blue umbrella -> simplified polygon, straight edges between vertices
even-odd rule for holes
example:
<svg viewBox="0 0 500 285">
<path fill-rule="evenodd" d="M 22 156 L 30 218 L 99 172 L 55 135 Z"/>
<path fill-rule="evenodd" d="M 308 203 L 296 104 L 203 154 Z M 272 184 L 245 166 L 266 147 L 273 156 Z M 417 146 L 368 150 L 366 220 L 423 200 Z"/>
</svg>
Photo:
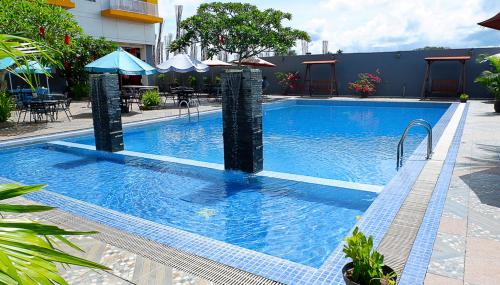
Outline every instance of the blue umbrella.
<svg viewBox="0 0 500 285">
<path fill-rule="evenodd" d="M 19 74 L 23 73 L 24 74 L 28 73 L 33 74 L 43 74 L 52 73 L 52 68 L 50 67 L 41 65 L 39 62 L 35 61 L 28 61 L 28 63 L 27 64 L 16 67 L 14 70 L 15 73 Z M 48 76 L 46 76 L 46 83 L 49 94 L 50 93 L 50 89 Z"/>
<path fill-rule="evenodd" d="M 28 63 L 24 65 L 16 67 L 13 71 L 19 74 L 21 73 L 40 74 L 52 73 L 52 68 L 47 66 L 42 66 L 39 62 L 35 61 L 28 61 Z"/>
<path fill-rule="evenodd" d="M 0 60 L 0 70 L 3 70 L 13 65 L 15 62 L 11 57 L 7 57 Z M 9 76 L 10 90 L 12 91 L 13 90 L 11 74 L 10 73 L 8 74 Z"/>
<path fill-rule="evenodd" d="M 120 47 L 117 50 L 86 65 L 84 68 L 87 72 L 96 73 L 116 73 L 126 75 L 149 75 L 154 74 L 157 72 L 155 68 L 138 58 L 127 52 Z"/>
<path fill-rule="evenodd" d="M 15 63 L 15 62 L 11 57 L 7 57 L 0 60 L 0 70 L 3 70 L 9 67 Z"/>
</svg>

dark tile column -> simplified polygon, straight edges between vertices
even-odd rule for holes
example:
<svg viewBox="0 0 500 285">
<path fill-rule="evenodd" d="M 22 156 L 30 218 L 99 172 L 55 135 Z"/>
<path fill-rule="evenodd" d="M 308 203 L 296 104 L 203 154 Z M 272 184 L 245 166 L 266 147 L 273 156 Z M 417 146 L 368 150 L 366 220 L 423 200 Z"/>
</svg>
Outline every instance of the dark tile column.
<svg viewBox="0 0 500 285">
<path fill-rule="evenodd" d="M 100 74 L 98 75 L 91 75 L 91 84 L 92 90 L 91 94 L 94 131 L 96 145 L 96 149 L 113 152 L 124 150 L 121 116 L 120 101 L 120 95 L 118 79 L 118 75 L 114 74 Z"/>
<path fill-rule="evenodd" d="M 226 70 L 222 75 L 222 102 L 223 124 L 224 154 L 225 169 L 238 170 L 251 173 L 255 173 L 263 170 L 263 150 L 262 127 L 262 78 L 261 71 L 257 69 L 250 69 L 246 68 L 242 70 Z"/>
</svg>

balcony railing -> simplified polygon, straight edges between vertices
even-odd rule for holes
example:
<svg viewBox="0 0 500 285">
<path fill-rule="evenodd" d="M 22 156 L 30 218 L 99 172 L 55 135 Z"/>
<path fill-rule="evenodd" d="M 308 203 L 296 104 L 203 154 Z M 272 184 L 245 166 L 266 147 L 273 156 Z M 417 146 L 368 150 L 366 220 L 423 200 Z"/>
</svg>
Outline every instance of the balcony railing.
<svg viewBox="0 0 500 285">
<path fill-rule="evenodd" d="M 147 15 L 158 17 L 158 8 L 157 4 L 149 3 L 144 1 L 130 0 L 110 0 L 110 9 L 117 10 Z"/>
</svg>

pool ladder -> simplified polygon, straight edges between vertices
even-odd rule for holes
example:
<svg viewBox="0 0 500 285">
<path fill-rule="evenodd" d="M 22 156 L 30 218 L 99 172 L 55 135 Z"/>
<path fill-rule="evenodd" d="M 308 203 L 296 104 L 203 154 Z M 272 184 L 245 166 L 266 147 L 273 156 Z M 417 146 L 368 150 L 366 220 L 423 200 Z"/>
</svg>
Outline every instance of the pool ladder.
<svg viewBox="0 0 500 285">
<path fill-rule="evenodd" d="M 191 105 L 193 105 L 193 107 L 196 107 L 197 117 L 199 121 L 199 102 L 195 99 L 196 100 L 191 100 L 191 99 L 189 100 L 181 100 L 179 103 L 179 110 L 178 117 L 182 116 L 181 115 L 182 106 L 185 105 L 187 108 L 189 121 L 191 121 Z"/>
<path fill-rule="evenodd" d="M 432 126 L 426 121 L 422 119 L 416 119 L 411 121 L 405 129 L 402 135 L 398 144 L 397 155 L 397 163 L 396 168 L 398 171 L 401 166 L 402 168 L 403 163 L 404 145 L 404 141 L 406 138 L 407 134 L 412 127 L 416 126 L 420 126 L 424 127 L 427 131 L 427 152 L 426 159 L 430 159 L 432 152 Z"/>
</svg>

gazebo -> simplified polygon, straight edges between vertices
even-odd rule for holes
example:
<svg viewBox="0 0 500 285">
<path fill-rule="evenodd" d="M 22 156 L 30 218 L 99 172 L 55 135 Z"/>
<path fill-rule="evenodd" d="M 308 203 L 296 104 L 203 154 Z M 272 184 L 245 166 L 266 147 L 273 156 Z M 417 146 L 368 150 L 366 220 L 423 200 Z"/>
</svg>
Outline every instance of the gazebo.
<svg viewBox="0 0 500 285">
<path fill-rule="evenodd" d="M 421 99 L 426 99 L 433 93 L 450 94 L 454 94 L 458 95 L 465 92 L 465 62 L 471 58 L 470 56 L 441 56 L 439 57 L 426 57 L 425 60 L 427 64 L 421 94 Z M 431 64 L 439 61 L 443 62 L 458 61 L 461 65 L 461 70 L 460 75 L 458 80 L 452 79 L 442 79 L 436 80 L 432 79 Z"/>
<path fill-rule="evenodd" d="M 324 60 L 320 61 L 305 61 L 302 63 L 306 65 L 306 69 L 304 79 L 303 94 L 305 96 L 306 86 L 310 96 L 315 91 L 326 91 L 330 96 L 334 94 L 338 96 L 338 89 L 336 75 L 336 70 L 335 68 L 338 61 L 336 60 Z M 323 65 L 325 64 L 330 65 L 330 76 L 328 80 L 312 80 L 311 71 L 311 66 L 316 65 Z"/>
</svg>

